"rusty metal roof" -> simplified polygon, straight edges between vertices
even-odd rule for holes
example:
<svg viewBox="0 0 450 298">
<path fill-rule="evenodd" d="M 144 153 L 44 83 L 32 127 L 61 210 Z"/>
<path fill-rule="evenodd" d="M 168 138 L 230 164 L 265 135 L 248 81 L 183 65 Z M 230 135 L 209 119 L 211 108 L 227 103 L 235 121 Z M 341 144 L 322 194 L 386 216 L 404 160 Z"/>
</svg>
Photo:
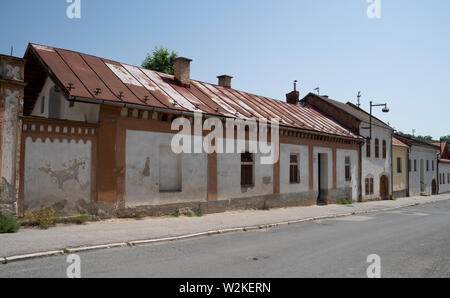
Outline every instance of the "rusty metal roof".
<svg viewBox="0 0 450 298">
<path fill-rule="evenodd" d="M 203 82 L 192 80 L 190 88 L 182 87 L 175 82 L 174 76 L 77 52 L 42 45 L 30 44 L 27 51 L 33 53 L 40 62 L 64 90 L 66 95 L 84 99 L 91 99 L 117 103 L 126 103 L 144 106 L 189 112 L 200 112 L 211 115 L 217 115 L 226 117 L 257 120 L 262 119 L 278 119 L 281 126 L 306 130 L 343 137 L 360 138 L 342 126 L 307 104 L 303 106 L 289 104 L 281 101 Z"/>
</svg>

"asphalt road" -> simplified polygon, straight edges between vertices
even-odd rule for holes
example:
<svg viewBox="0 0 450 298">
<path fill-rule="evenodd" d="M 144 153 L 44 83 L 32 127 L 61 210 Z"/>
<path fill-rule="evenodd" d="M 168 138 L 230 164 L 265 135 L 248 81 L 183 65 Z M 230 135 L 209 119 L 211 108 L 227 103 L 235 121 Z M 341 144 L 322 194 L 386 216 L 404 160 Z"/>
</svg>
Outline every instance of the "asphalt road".
<svg viewBox="0 0 450 298">
<path fill-rule="evenodd" d="M 216 236 L 156 245 L 95 251 L 81 253 L 81 277 L 166 277 L 197 278 L 234 277 L 238 278 L 303 277 L 350 277 L 365 278 L 368 265 L 367 257 L 373 253 L 381 257 L 381 277 L 450 277 L 450 201 L 436 203 L 413 207 L 387 212 L 293 225 L 256 232 L 250 232 Z M 68 265 L 66 261 L 67 255 L 23 261 L 0 266 L 0 277 L 48 277 L 65 278 Z"/>
</svg>

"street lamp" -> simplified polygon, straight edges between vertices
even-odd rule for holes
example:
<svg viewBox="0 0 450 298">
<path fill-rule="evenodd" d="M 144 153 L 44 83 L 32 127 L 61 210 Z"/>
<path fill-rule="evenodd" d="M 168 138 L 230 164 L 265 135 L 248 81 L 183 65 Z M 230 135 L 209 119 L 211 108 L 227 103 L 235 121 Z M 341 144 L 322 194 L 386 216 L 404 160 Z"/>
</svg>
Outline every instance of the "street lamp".
<svg viewBox="0 0 450 298">
<path fill-rule="evenodd" d="M 373 107 L 383 107 L 382 112 L 385 113 L 389 113 L 390 110 L 389 109 L 387 106 L 387 103 L 383 104 L 374 104 L 371 100 L 370 105 L 370 127 L 364 127 L 364 129 L 369 129 L 370 131 L 370 135 L 368 139 L 371 140 L 372 138 L 372 120 L 373 116 L 372 115 Z"/>
</svg>

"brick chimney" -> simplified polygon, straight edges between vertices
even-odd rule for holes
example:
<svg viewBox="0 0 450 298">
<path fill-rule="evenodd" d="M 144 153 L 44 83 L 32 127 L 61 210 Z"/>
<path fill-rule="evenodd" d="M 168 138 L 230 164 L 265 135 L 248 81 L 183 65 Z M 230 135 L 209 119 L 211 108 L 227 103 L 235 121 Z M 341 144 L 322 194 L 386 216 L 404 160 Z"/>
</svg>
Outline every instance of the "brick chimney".
<svg viewBox="0 0 450 298">
<path fill-rule="evenodd" d="M 296 87 L 297 81 L 294 81 L 294 91 L 290 92 L 291 93 L 286 94 L 287 103 L 297 105 L 299 102 L 300 93 L 296 90 Z"/>
<path fill-rule="evenodd" d="M 218 79 L 218 85 L 227 88 L 231 88 L 231 81 L 233 77 L 226 75 L 222 75 L 217 77 Z"/>
<path fill-rule="evenodd" d="M 190 87 L 190 64 L 192 60 L 187 58 L 181 57 L 177 57 L 179 58 L 174 59 L 174 69 L 175 81 L 180 85 L 184 87 Z"/>
</svg>

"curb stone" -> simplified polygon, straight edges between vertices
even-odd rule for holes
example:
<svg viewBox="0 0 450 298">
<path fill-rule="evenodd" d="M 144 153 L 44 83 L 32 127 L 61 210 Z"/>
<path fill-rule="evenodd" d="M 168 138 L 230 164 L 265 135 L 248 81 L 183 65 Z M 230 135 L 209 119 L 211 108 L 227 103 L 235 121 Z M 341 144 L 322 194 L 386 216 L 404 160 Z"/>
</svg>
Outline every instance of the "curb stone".
<svg viewBox="0 0 450 298">
<path fill-rule="evenodd" d="M 3 264 L 23 260 L 40 258 L 59 255 L 64 255 L 65 251 L 71 253 L 125 247 L 129 246 L 131 247 L 139 245 L 146 245 L 183 240 L 230 233 L 245 232 L 272 228 L 285 225 L 292 225 L 309 222 L 320 220 L 347 217 L 360 214 L 364 214 L 382 212 L 411 207 L 419 205 L 423 205 L 440 202 L 446 199 L 428 202 L 418 203 L 413 203 L 401 206 L 391 207 L 380 209 L 375 209 L 356 211 L 348 213 L 319 216 L 297 220 L 294 220 L 276 223 L 245 227 L 216 230 L 178 236 L 161 238 L 157 239 L 140 240 L 125 242 L 91 246 L 85 246 L 74 248 L 69 248 L 61 250 L 48 251 L 0 258 L 0 264 Z"/>
</svg>

